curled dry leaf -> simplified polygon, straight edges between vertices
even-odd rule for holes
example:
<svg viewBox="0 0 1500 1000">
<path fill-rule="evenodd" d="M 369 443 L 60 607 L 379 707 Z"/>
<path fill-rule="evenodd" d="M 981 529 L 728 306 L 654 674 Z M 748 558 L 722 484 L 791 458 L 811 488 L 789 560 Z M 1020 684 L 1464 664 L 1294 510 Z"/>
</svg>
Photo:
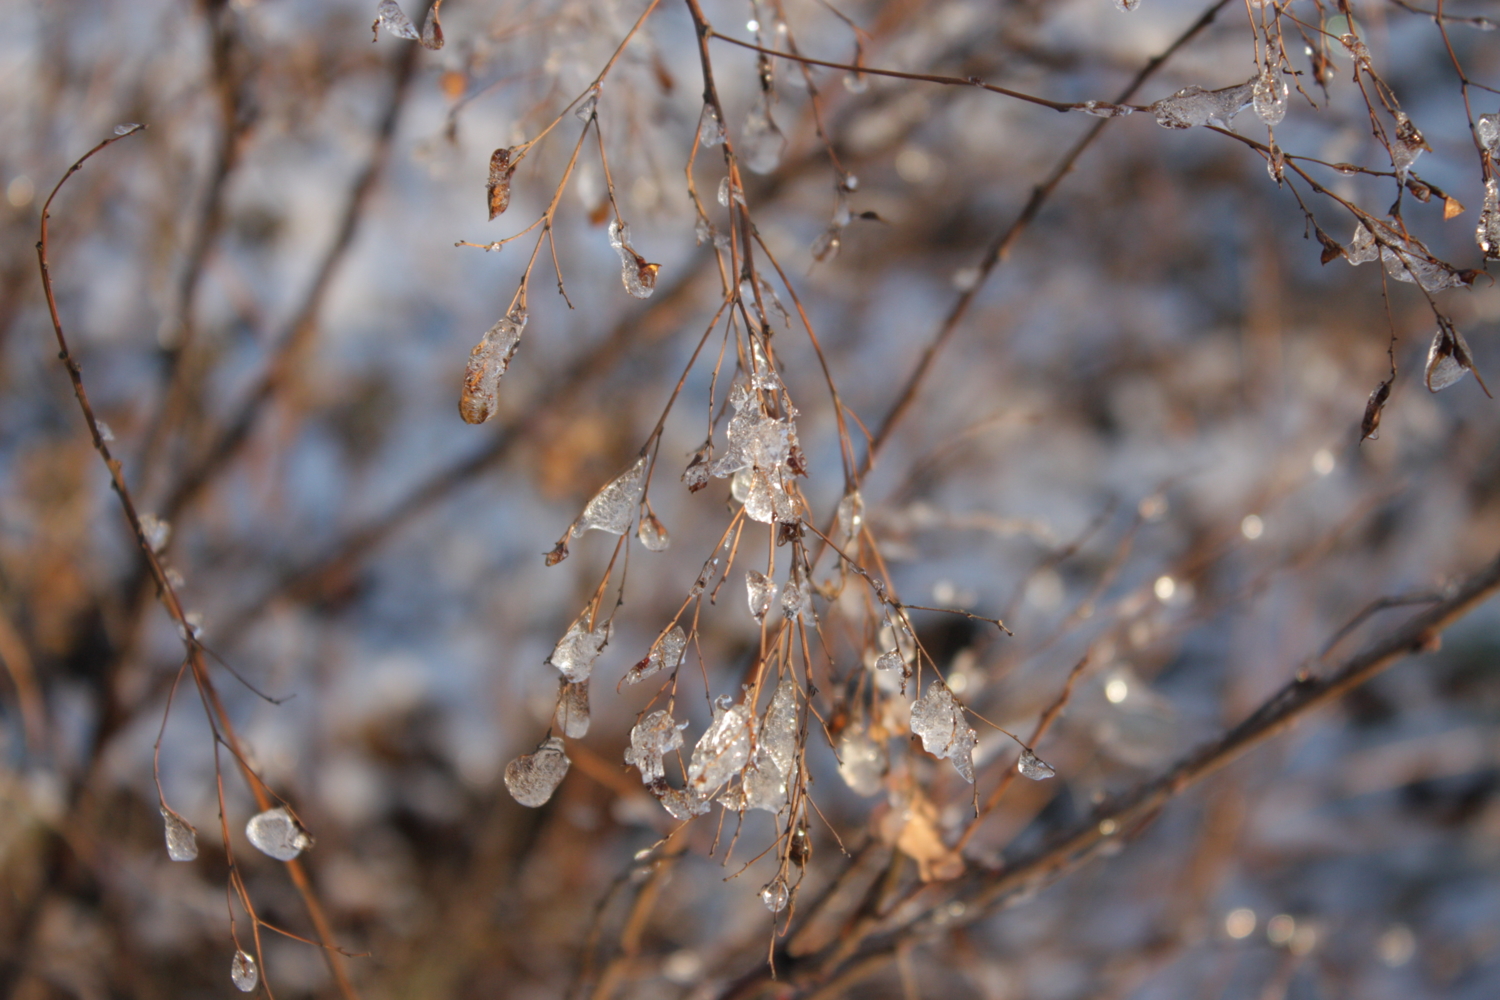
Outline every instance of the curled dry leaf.
<svg viewBox="0 0 1500 1000">
<path fill-rule="evenodd" d="M 1380 383 L 1372 392 L 1369 397 L 1361 425 L 1361 436 L 1360 441 L 1378 439 L 1378 430 L 1383 410 L 1389 398 L 1391 379 L 1389 378 Z"/>
<path fill-rule="evenodd" d="M 492 220 L 505 212 L 510 203 L 512 177 L 520 159 L 515 147 L 495 149 L 490 160 L 489 175 L 486 188 L 489 219 Z"/>
</svg>

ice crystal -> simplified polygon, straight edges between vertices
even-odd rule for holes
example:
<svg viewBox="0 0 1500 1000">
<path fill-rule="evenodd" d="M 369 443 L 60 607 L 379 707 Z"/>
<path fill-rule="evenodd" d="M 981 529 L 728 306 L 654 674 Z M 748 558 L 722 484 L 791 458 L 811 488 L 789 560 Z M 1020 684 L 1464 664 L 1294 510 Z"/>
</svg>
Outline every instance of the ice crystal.
<svg viewBox="0 0 1500 1000">
<path fill-rule="evenodd" d="M 631 467 L 604 486 L 588 503 L 579 518 L 572 527 L 571 534 L 575 537 L 588 530 L 597 530 L 616 535 L 624 535 L 629 528 L 640 502 L 644 487 L 648 459 L 643 454 Z"/>
<path fill-rule="evenodd" d="M 1461 333 L 1449 323 L 1442 322 L 1430 346 L 1425 372 L 1426 385 L 1432 393 L 1438 392 L 1458 382 L 1468 371 L 1475 371 L 1467 344 Z"/>
<path fill-rule="evenodd" d="M 1055 777 L 1055 769 L 1035 755 L 1031 749 L 1024 747 L 1017 764 L 1017 770 L 1023 776 L 1029 779 L 1039 781 Z"/>
<path fill-rule="evenodd" d="M 731 705 L 728 696 L 720 696 L 714 707 L 713 720 L 694 748 L 688 768 L 688 787 L 697 796 L 704 798 L 729 781 L 732 776 L 742 770 L 749 759 L 750 721 L 746 708 L 742 705 Z"/>
<path fill-rule="evenodd" d="M 1500 184 L 1494 177 L 1486 181 L 1484 201 L 1476 231 L 1476 240 L 1486 259 L 1491 260 L 1500 259 Z"/>
<path fill-rule="evenodd" d="M 574 112 L 576 118 L 585 123 L 591 121 L 596 114 L 599 97 L 599 89 L 595 87 L 590 89 L 587 96 L 577 107 Z"/>
<path fill-rule="evenodd" d="M 622 281 L 627 292 L 635 298 L 644 299 L 651 296 L 655 288 L 660 265 L 649 262 L 634 250 L 630 243 L 629 228 L 617 219 L 610 224 L 608 231 L 610 243 L 620 257 L 622 265 Z"/>
<path fill-rule="evenodd" d="M 787 803 L 787 784 L 785 775 L 762 746 L 742 774 L 742 785 L 732 793 L 727 793 L 730 801 L 726 802 L 722 795 L 720 801 L 733 811 L 762 810 L 775 814 Z"/>
<path fill-rule="evenodd" d="M 637 536 L 642 545 L 649 551 L 658 552 L 664 551 L 670 547 L 670 535 L 665 527 L 652 511 L 648 510 L 641 519 L 637 531 Z"/>
<path fill-rule="evenodd" d="M 759 469 L 749 470 L 750 476 L 744 502 L 746 514 L 752 519 L 761 523 L 769 523 L 776 517 L 776 499 L 775 494 L 779 488 L 779 483 L 773 487 L 771 478 L 763 471 Z"/>
<path fill-rule="evenodd" d="M 837 518 L 840 530 L 846 537 L 852 537 L 862 529 L 864 520 L 864 506 L 862 498 L 858 490 L 852 490 L 840 500 L 837 509 Z"/>
<path fill-rule="evenodd" d="M 733 203 L 744 205 L 746 202 L 742 191 L 739 187 L 732 184 L 730 177 L 726 175 L 720 182 L 717 192 L 717 201 L 721 206 L 728 207 Z"/>
<path fill-rule="evenodd" d="M 123 123 L 115 126 L 113 131 L 116 136 L 123 136 L 128 135 L 142 127 L 139 123 Z"/>
<path fill-rule="evenodd" d="M 657 710 L 648 714 L 633 727 L 630 736 L 631 746 L 625 751 L 624 760 L 626 764 L 637 768 L 644 784 L 650 785 L 664 778 L 664 767 L 663 760 L 666 754 L 683 746 L 682 730 L 686 727 L 687 722 L 677 723 L 668 710 Z"/>
<path fill-rule="evenodd" d="M 1426 291 L 1436 291 L 1468 284 L 1463 275 L 1433 257 L 1424 244 L 1412 237 L 1405 236 L 1394 227 L 1377 221 L 1375 225 L 1379 232 L 1379 244 L 1374 233 L 1362 222 L 1357 227 L 1344 254 L 1353 266 L 1380 258 L 1388 275 L 1395 280 L 1420 284 Z"/>
<path fill-rule="evenodd" d="M 703 148 L 710 148 L 723 144 L 727 138 L 727 133 L 715 107 L 711 104 L 705 103 L 700 118 L 697 135 L 698 141 Z"/>
<path fill-rule="evenodd" d="M 591 720 L 590 715 L 589 682 L 585 680 L 578 682 L 563 681 L 560 686 L 554 717 L 557 726 L 568 738 L 579 739 L 587 735 Z"/>
<path fill-rule="evenodd" d="M 727 477 L 747 468 L 754 468 L 779 475 L 797 442 L 795 428 L 790 419 L 769 417 L 751 387 L 737 382 L 730 393 L 730 404 L 736 411 L 725 429 L 728 446 L 724 454 L 713 462 L 708 471 L 715 477 Z"/>
<path fill-rule="evenodd" d="M 285 807 L 277 807 L 258 814 L 249 820 L 246 827 L 246 834 L 251 844 L 263 853 L 277 860 L 290 861 L 313 846 L 314 840 Z"/>
<path fill-rule="evenodd" d="M 624 679 L 625 684 L 634 684 L 663 670 L 674 670 L 681 661 L 686 647 L 687 639 L 682 627 L 675 624 L 654 643 L 647 657 L 633 666 Z"/>
<path fill-rule="evenodd" d="M 942 679 L 937 679 L 930 684 L 922 698 L 912 704 L 910 728 L 912 733 L 920 737 L 926 750 L 938 758 L 951 758 L 955 767 L 963 778 L 971 784 L 974 780 L 972 753 L 977 741 L 976 732 L 967 726 L 962 708 Z"/>
<path fill-rule="evenodd" d="M 751 570 L 746 573 L 747 596 L 750 613 L 758 621 L 763 620 L 773 605 L 777 592 L 777 585 L 757 570 Z"/>
<path fill-rule="evenodd" d="M 487 207 L 491 221 L 506 211 L 510 203 L 512 178 L 518 161 L 513 148 L 500 148 L 493 152 L 490 161 L 487 187 Z"/>
<path fill-rule="evenodd" d="M 867 797 L 877 795 L 883 789 L 883 779 L 888 767 L 888 756 L 885 746 L 871 737 L 863 725 L 850 725 L 841 736 L 838 745 L 839 773 L 849 788 L 859 795 Z"/>
<path fill-rule="evenodd" d="M 459 407 L 461 417 L 467 423 L 480 425 L 496 413 L 499 383 L 515 353 L 527 322 L 527 310 L 518 303 L 488 330 L 472 351 L 466 367 Z"/>
<path fill-rule="evenodd" d="M 506 787 L 516 801 L 528 807 L 539 807 L 547 802 L 566 775 L 571 762 L 564 752 L 564 743 L 561 737 L 552 736 L 543 741 L 532 753 L 520 756 L 506 766 L 504 777 Z"/>
<path fill-rule="evenodd" d="M 1238 112 L 1253 103 L 1253 81 L 1212 91 L 1193 84 L 1150 106 L 1160 126 L 1167 128 L 1180 129 L 1209 125 L 1226 128 Z"/>
<path fill-rule="evenodd" d="M 569 681 L 577 683 L 589 680 L 593 666 L 609 636 L 611 627 L 608 621 L 601 623 L 592 631 L 588 630 L 587 614 L 573 623 L 556 645 L 548 661 Z"/>
<path fill-rule="evenodd" d="M 762 888 L 760 895 L 763 903 L 772 913 L 778 913 L 786 908 L 790 899 L 790 891 L 784 878 L 779 875 Z"/>
<path fill-rule="evenodd" d="M 253 992 L 258 984 L 259 975 L 255 960 L 242 950 L 237 950 L 232 960 L 231 967 L 231 978 L 234 986 L 242 992 Z"/>
<path fill-rule="evenodd" d="M 1340 36 L 1340 41 L 1355 60 L 1357 70 L 1361 68 L 1367 71 L 1371 68 L 1372 57 L 1366 44 L 1356 35 L 1352 33 L 1346 33 Z"/>
<path fill-rule="evenodd" d="M 1268 65 L 1253 84 L 1252 101 L 1255 112 L 1266 125 L 1273 126 L 1279 124 L 1285 116 L 1290 86 Z"/>
<path fill-rule="evenodd" d="M 759 174 L 769 174 L 777 168 L 787 141 L 772 117 L 770 105 L 771 93 L 763 90 L 746 117 L 742 135 L 741 149 L 745 165 L 752 171 Z"/>
<path fill-rule="evenodd" d="M 1500 113 L 1482 115 L 1477 119 L 1475 127 L 1477 137 L 1483 149 L 1493 154 L 1500 153 Z"/>
<path fill-rule="evenodd" d="M 170 860 L 178 862 L 191 862 L 198 856 L 198 849 L 195 829 L 177 814 L 166 806 L 162 806 L 160 811 L 165 823 L 165 843 Z"/>
</svg>

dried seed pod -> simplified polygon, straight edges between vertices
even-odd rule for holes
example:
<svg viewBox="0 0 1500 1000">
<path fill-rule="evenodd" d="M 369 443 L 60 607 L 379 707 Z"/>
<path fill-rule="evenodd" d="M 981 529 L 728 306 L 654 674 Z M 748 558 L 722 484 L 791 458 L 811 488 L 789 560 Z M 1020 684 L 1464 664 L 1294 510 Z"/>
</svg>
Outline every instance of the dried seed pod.
<svg viewBox="0 0 1500 1000">
<path fill-rule="evenodd" d="M 515 148 L 497 148 L 491 156 L 487 189 L 487 204 L 490 220 L 494 219 L 505 212 L 509 205 L 511 197 L 511 183 L 513 174 L 519 161 Z"/>
</svg>

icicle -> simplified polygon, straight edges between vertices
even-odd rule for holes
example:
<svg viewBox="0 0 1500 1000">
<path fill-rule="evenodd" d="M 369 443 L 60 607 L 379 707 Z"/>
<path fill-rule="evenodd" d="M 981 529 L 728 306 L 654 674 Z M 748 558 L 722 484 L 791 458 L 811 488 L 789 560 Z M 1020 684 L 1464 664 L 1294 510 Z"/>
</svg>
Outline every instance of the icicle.
<svg viewBox="0 0 1500 1000">
<path fill-rule="evenodd" d="M 763 904 L 773 913 L 778 913 L 786 908 L 790 899 L 790 892 L 785 879 L 778 875 L 762 889 L 760 894 Z"/>
<path fill-rule="evenodd" d="M 556 645 L 548 661 L 569 681 L 576 683 L 587 681 L 591 674 L 593 666 L 610 635 L 611 622 L 605 621 L 590 632 L 587 627 L 587 614 L 573 623 Z"/>
<path fill-rule="evenodd" d="M 770 174 L 779 165 L 786 141 L 773 119 L 770 106 L 771 94 L 763 90 L 746 117 L 742 138 L 742 151 L 745 165 L 752 171 L 759 174 Z"/>
<path fill-rule="evenodd" d="M 1017 763 L 1017 770 L 1023 776 L 1029 779 L 1039 781 L 1055 777 L 1055 769 L 1035 755 L 1029 748 L 1024 748 Z"/>
<path fill-rule="evenodd" d="M 231 967 L 231 978 L 234 986 L 242 992 L 253 992 L 258 984 L 258 970 L 255 960 L 242 950 L 237 950 L 232 960 Z"/>
<path fill-rule="evenodd" d="M 566 775 L 571 762 L 564 752 L 564 743 L 561 737 L 552 736 L 545 740 L 530 754 L 523 755 L 510 762 L 505 769 L 504 780 L 508 790 L 518 803 L 533 808 L 545 804 Z"/>
<path fill-rule="evenodd" d="M 251 844 L 263 853 L 277 860 L 290 861 L 314 845 L 313 839 L 284 807 L 278 807 L 258 814 L 249 820 L 246 827 L 246 834 Z"/>
<path fill-rule="evenodd" d="M 498 148 L 491 155 L 487 188 L 487 204 L 490 220 L 494 219 L 505 212 L 509 205 L 511 197 L 511 182 L 518 160 L 514 158 L 515 148 Z"/>
<path fill-rule="evenodd" d="M 460 415 L 465 422 L 480 425 L 496 413 L 499 383 L 516 351 L 528 318 L 526 309 L 518 303 L 490 329 L 472 350 L 466 369 L 459 405 Z"/>
<path fill-rule="evenodd" d="M 923 697 L 912 705 L 910 728 L 912 733 L 922 738 L 925 750 L 939 758 L 951 758 L 956 769 L 967 782 L 974 783 L 972 752 L 977 742 L 977 735 L 966 723 L 962 708 L 942 679 L 936 679 L 929 685 Z"/>
<path fill-rule="evenodd" d="M 731 706 L 728 696 L 721 696 L 715 703 L 713 721 L 695 746 L 688 768 L 688 786 L 698 797 L 705 797 L 729 781 L 732 776 L 742 770 L 749 759 L 750 727 L 748 713 L 743 705 Z"/>
<path fill-rule="evenodd" d="M 863 725 L 855 724 L 847 727 L 841 737 L 838 745 L 839 773 L 849 788 L 859 795 L 869 797 L 877 794 L 883 789 L 883 779 L 889 765 L 886 747 L 872 738 Z"/>
<path fill-rule="evenodd" d="M 687 722 L 677 723 L 667 710 L 657 710 L 650 713 L 634 726 L 630 734 L 631 746 L 625 751 L 624 760 L 626 764 L 637 768 L 644 784 L 650 785 L 664 778 L 663 758 L 666 754 L 683 746 L 682 730 L 687 726 Z"/>
<path fill-rule="evenodd" d="M 556 724 L 566 737 L 579 740 L 588 734 L 591 720 L 590 715 L 589 682 L 585 680 L 580 682 L 571 682 L 564 680 L 560 685 L 554 718 Z"/>
<path fill-rule="evenodd" d="M 570 531 L 574 538 L 589 530 L 597 530 L 616 535 L 623 535 L 628 530 L 640 503 L 645 481 L 647 458 L 643 455 L 630 468 L 607 484 L 590 500 Z"/>
<path fill-rule="evenodd" d="M 1484 201 L 1476 231 L 1477 244 L 1487 260 L 1500 259 L 1500 184 L 1494 177 L 1486 181 Z"/>
<path fill-rule="evenodd" d="M 1271 67 L 1267 66 L 1255 81 L 1252 94 L 1254 110 L 1264 123 L 1270 126 L 1275 126 L 1283 120 L 1287 109 L 1288 84 L 1276 74 Z"/>
<path fill-rule="evenodd" d="M 654 513 L 648 509 L 640 520 L 637 531 L 637 536 L 642 545 L 649 551 L 658 552 L 667 550 L 670 545 L 670 537 L 668 531 Z"/>
<path fill-rule="evenodd" d="M 617 219 L 610 224 L 608 232 L 610 244 L 616 251 L 622 261 L 622 281 L 629 294 L 638 299 L 649 298 L 654 292 L 660 265 L 648 262 L 630 246 L 629 228 Z"/>
<path fill-rule="evenodd" d="M 697 135 L 699 144 L 704 148 L 711 148 L 723 144 L 727 139 L 727 133 L 713 105 L 705 103 L 700 118 Z"/>
<path fill-rule="evenodd" d="M 777 586 L 763 574 L 756 570 L 751 570 L 746 573 L 747 596 L 750 613 L 758 621 L 762 621 L 770 610 L 776 598 Z"/>
<path fill-rule="evenodd" d="M 176 862 L 189 862 L 195 860 L 198 855 L 195 829 L 173 810 L 163 805 L 160 810 L 165 824 L 165 840 L 169 859 Z"/>
<path fill-rule="evenodd" d="M 680 625 L 674 625 L 671 629 L 657 639 L 646 658 L 637 663 L 627 674 L 623 682 L 628 685 L 634 684 L 663 670 L 672 670 L 677 668 L 683 657 L 687 641 L 686 635 Z"/>
</svg>

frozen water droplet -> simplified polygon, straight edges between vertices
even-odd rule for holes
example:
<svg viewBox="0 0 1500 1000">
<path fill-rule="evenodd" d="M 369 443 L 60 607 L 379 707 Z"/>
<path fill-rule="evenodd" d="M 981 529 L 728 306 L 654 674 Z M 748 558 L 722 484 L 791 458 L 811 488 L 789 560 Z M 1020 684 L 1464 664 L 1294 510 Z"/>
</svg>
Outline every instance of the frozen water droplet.
<svg viewBox="0 0 1500 1000">
<path fill-rule="evenodd" d="M 675 789 L 667 788 L 659 794 L 659 800 L 668 813 L 680 821 L 685 821 L 709 811 L 710 801 L 687 789 Z"/>
<path fill-rule="evenodd" d="M 149 513 L 139 515 L 139 522 L 142 533 L 153 552 L 160 554 L 167 546 L 171 535 L 171 524 L 166 520 Z"/>
<path fill-rule="evenodd" d="M 258 984 L 258 970 L 255 960 L 242 950 L 237 950 L 232 960 L 231 967 L 231 979 L 236 988 L 245 993 L 253 992 Z"/>
<path fill-rule="evenodd" d="M 799 728 L 796 699 L 797 684 L 792 678 L 786 677 L 779 682 L 763 720 L 759 737 L 760 748 L 768 754 L 783 776 L 792 776 L 797 757 L 797 739 Z"/>
<path fill-rule="evenodd" d="M 770 103 L 771 97 L 769 91 L 762 91 L 746 117 L 742 135 L 741 149 L 745 164 L 751 171 L 760 174 L 769 174 L 777 168 L 787 141 L 772 118 Z"/>
<path fill-rule="evenodd" d="M 1426 148 L 1427 144 L 1422 134 L 1403 111 L 1395 111 L 1396 124 L 1395 135 L 1390 145 L 1390 151 L 1393 165 L 1398 177 L 1403 180 L 1408 176 L 1415 161 Z"/>
<path fill-rule="evenodd" d="M 1132 113 L 1134 109 L 1128 106 L 1122 106 L 1096 100 L 1090 100 L 1083 103 L 1078 109 L 1089 115 L 1104 118 L 1122 117 Z"/>
<path fill-rule="evenodd" d="M 277 807 L 258 814 L 249 820 L 246 827 L 246 834 L 251 844 L 263 853 L 277 860 L 290 861 L 313 846 L 314 840 L 285 807 Z"/>
<path fill-rule="evenodd" d="M 1140 0 L 1115 0 L 1115 4 L 1118 10 L 1125 12 L 1132 12 L 1139 6 Z"/>
<path fill-rule="evenodd" d="M 637 299 L 649 298 L 654 291 L 660 266 L 649 262 L 635 251 L 630 244 L 628 227 L 617 219 L 610 224 L 608 232 L 610 243 L 620 257 L 622 265 L 622 282 L 628 293 Z"/>
<path fill-rule="evenodd" d="M 786 881 L 782 877 L 778 876 L 761 889 L 761 899 L 765 906 L 773 913 L 778 913 L 786 908 L 789 902 L 790 894 Z"/>
<path fill-rule="evenodd" d="M 723 144 L 727 138 L 727 132 L 713 105 L 705 103 L 700 118 L 697 137 L 700 144 L 703 148 L 711 148 Z"/>
<path fill-rule="evenodd" d="M 704 798 L 729 781 L 732 776 L 744 768 L 749 759 L 750 729 L 749 714 L 743 705 L 730 705 L 727 695 L 715 702 L 713 721 L 695 746 L 688 768 L 688 786 L 695 795 Z"/>
<path fill-rule="evenodd" d="M 642 518 L 638 526 L 637 536 L 642 545 L 649 551 L 658 552 L 667 550 L 670 545 L 670 536 L 667 530 L 654 513 L 648 510 Z"/>
<path fill-rule="evenodd" d="M 1351 238 L 1350 243 L 1345 252 L 1345 256 L 1349 263 L 1356 266 L 1363 263 L 1376 260 L 1379 256 L 1379 251 L 1372 233 L 1363 223 L 1359 223 Z"/>
<path fill-rule="evenodd" d="M 595 87 L 589 91 L 588 95 L 577 107 L 574 112 L 576 119 L 586 123 L 590 121 L 596 113 L 599 97 L 599 89 Z"/>
<path fill-rule="evenodd" d="M 554 717 L 556 725 L 567 738 L 580 739 L 587 735 L 591 720 L 590 713 L 589 684 L 587 680 L 575 683 L 564 680 L 560 685 L 559 694 Z"/>
<path fill-rule="evenodd" d="M 848 92 L 855 94 L 862 94 L 868 90 L 868 76 L 863 73 L 850 72 L 845 74 L 842 78 L 843 85 Z"/>
<path fill-rule="evenodd" d="M 105 422 L 97 419 L 96 424 L 101 440 L 107 443 L 111 443 L 115 441 L 115 436 L 110 426 Z"/>
<path fill-rule="evenodd" d="M 674 625 L 654 643 L 647 657 L 632 667 L 624 679 L 625 685 L 634 684 L 661 671 L 676 669 L 683 657 L 687 642 L 686 636 L 680 625 Z"/>
<path fill-rule="evenodd" d="M 115 135 L 120 136 L 127 135 L 143 127 L 138 123 L 123 123 L 116 126 L 113 131 Z"/>
<path fill-rule="evenodd" d="M 395 0 L 380 0 L 377 9 L 377 17 L 372 27 L 377 37 L 382 28 L 395 37 L 418 41 L 421 37 L 414 25 Z"/>
<path fill-rule="evenodd" d="M 751 473 L 748 490 L 744 503 L 747 516 L 760 523 L 770 523 L 776 516 L 776 489 L 767 473 L 759 469 L 753 469 Z"/>
<path fill-rule="evenodd" d="M 900 653 L 896 650 L 891 650 L 883 653 L 876 659 L 875 666 L 877 670 L 904 671 L 905 663 Z"/>
<path fill-rule="evenodd" d="M 496 413 L 499 383 L 516 351 L 528 319 L 527 310 L 519 303 L 486 332 L 481 340 L 472 350 L 466 368 L 459 405 L 460 415 L 465 422 L 480 425 Z"/>
<path fill-rule="evenodd" d="M 731 496 L 737 502 L 744 503 L 749 499 L 753 478 L 754 470 L 747 468 L 743 468 L 733 474 L 731 481 Z"/>
<path fill-rule="evenodd" d="M 1476 231 L 1476 242 L 1487 260 L 1500 259 L 1500 184 L 1494 177 L 1486 181 L 1484 201 Z"/>
<path fill-rule="evenodd" d="M 198 855 L 195 829 L 177 814 L 166 806 L 162 806 L 160 811 L 165 823 L 165 838 L 168 855 L 171 861 L 184 862 L 193 861 Z"/>
<path fill-rule="evenodd" d="M 838 745 L 839 773 L 849 788 L 859 795 L 869 797 L 880 793 L 883 787 L 883 779 L 889 765 L 887 750 L 884 744 L 873 739 L 862 725 L 850 725 L 842 734 Z"/>
<path fill-rule="evenodd" d="M 1425 372 L 1426 386 L 1434 393 L 1445 389 L 1461 380 L 1473 367 L 1467 344 L 1460 332 L 1450 324 L 1445 322 L 1440 324 L 1431 344 Z"/>
<path fill-rule="evenodd" d="M 507 765 L 504 775 L 505 786 L 517 802 L 528 807 L 539 807 L 547 802 L 568 772 L 570 761 L 564 751 L 564 743 L 561 737 L 552 736 L 543 741 L 534 752 L 518 757 Z"/>
<path fill-rule="evenodd" d="M 573 623 L 556 645 L 548 661 L 568 680 L 575 683 L 589 680 L 593 666 L 609 637 L 611 626 L 609 621 L 602 622 L 592 631 L 588 631 L 586 614 Z"/>
<path fill-rule="evenodd" d="M 518 161 L 514 157 L 514 148 L 500 148 L 493 151 L 490 161 L 487 185 L 487 206 L 490 220 L 494 219 L 505 212 L 509 205 L 511 197 L 511 182 Z"/>
<path fill-rule="evenodd" d="M 793 579 L 788 581 L 781 598 L 781 610 L 784 618 L 794 621 L 801 619 L 810 609 L 810 586 L 806 580 Z"/>
<path fill-rule="evenodd" d="M 1340 36 L 1340 41 L 1353 57 L 1358 68 L 1368 71 L 1371 67 L 1372 57 L 1366 45 L 1359 37 L 1352 33 L 1346 33 Z"/>
<path fill-rule="evenodd" d="M 686 722 L 677 723 L 667 710 L 657 710 L 648 714 L 632 728 L 630 738 L 631 744 L 624 754 L 625 763 L 638 769 L 644 784 L 650 785 L 654 782 L 664 779 L 664 768 L 663 759 L 666 754 L 682 747 L 684 743 L 682 731 L 687 726 Z"/>
<path fill-rule="evenodd" d="M 589 502 L 570 533 L 575 537 L 588 530 L 597 530 L 616 535 L 623 535 L 628 530 L 640 503 L 645 481 L 647 457 L 643 455 L 631 467 L 602 488 Z"/>
<path fill-rule="evenodd" d="M 926 750 L 938 758 L 951 758 L 956 769 L 967 782 L 974 783 L 972 753 L 977 741 L 976 732 L 967 726 L 962 708 L 942 679 L 937 679 L 930 684 L 922 698 L 913 703 L 910 726 L 912 733 L 920 737 Z"/>
<path fill-rule="evenodd" d="M 1475 128 L 1477 137 L 1482 147 L 1493 154 L 1500 153 L 1500 113 L 1482 115 L 1476 121 Z"/>
<path fill-rule="evenodd" d="M 811 245 L 810 251 L 814 259 L 821 262 L 838 253 L 841 247 L 842 239 L 842 228 L 831 224 L 815 240 Z"/>
<path fill-rule="evenodd" d="M 1039 781 L 1055 777 L 1055 769 L 1035 755 L 1029 748 L 1024 747 L 1017 764 L 1017 769 L 1021 775 L 1029 779 Z"/>
<path fill-rule="evenodd" d="M 1273 126 L 1282 122 L 1286 112 L 1289 89 L 1288 84 L 1282 79 L 1268 65 L 1255 81 L 1252 96 L 1255 113 L 1268 125 Z"/>
<path fill-rule="evenodd" d="M 837 508 L 837 518 L 840 530 L 845 537 L 852 537 L 862 529 L 864 520 L 864 506 L 862 497 L 858 490 L 852 490 L 841 499 Z"/>
<path fill-rule="evenodd" d="M 763 620 L 774 602 L 778 587 L 758 570 L 751 570 L 746 573 L 747 596 L 750 612 L 757 621 Z"/>
</svg>

